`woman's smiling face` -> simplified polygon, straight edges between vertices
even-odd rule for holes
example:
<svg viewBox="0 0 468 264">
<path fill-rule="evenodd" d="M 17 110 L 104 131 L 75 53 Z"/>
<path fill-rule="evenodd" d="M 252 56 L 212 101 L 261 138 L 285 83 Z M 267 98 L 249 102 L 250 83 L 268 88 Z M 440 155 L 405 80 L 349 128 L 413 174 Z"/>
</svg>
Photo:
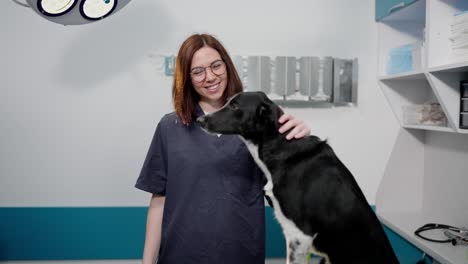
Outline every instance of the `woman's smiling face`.
<svg viewBox="0 0 468 264">
<path fill-rule="evenodd" d="M 191 80 L 194 88 L 200 96 L 202 101 L 220 107 L 224 104 L 223 96 L 227 83 L 227 76 L 226 67 L 219 53 L 214 49 L 208 46 L 204 46 L 194 53 L 191 65 Z"/>
</svg>

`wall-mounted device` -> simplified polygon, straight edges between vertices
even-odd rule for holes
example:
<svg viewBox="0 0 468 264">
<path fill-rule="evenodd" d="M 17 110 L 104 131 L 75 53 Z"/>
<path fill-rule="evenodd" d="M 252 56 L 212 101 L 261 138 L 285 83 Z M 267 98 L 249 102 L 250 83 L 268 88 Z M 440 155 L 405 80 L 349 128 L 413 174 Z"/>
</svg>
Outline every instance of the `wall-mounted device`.
<svg viewBox="0 0 468 264">
<path fill-rule="evenodd" d="M 290 102 L 301 104 L 305 102 L 316 103 L 330 103 L 336 105 L 357 105 L 358 69 L 358 58 L 350 59 L 335 58 L 330 56 L 321 57 L 315 56 L 304 56 L 300 57 L 288 56 L 233 56 L 232 61 L 246 91 L 263 91 L 273 100 L 279 103 Z M 166 76 L 173 76 L 173 71 L 175 55 L 165 56 L 164 66 Z"/>
</svg>

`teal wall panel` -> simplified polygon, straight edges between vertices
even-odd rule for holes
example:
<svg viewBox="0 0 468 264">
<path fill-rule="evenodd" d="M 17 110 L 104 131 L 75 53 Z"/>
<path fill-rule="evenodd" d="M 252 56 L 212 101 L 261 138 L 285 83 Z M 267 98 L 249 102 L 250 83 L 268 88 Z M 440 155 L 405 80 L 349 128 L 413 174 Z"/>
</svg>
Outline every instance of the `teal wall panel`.
<svg viewBox="0 0 468 264">
<path fill-rule="evenodd" d="M 286 243 L 281 227 L 276 219 L 272 208 L 268 206 L 265 207 L 266 219 L 266 253 L 267 257 L 272 258 L 285 258 L 286 254 Z"/>
<path fill-rule="evenodd" d="M 423 257 L 423 252 L 412 244 L 394 232 L 390 228 L 384 227 L 385 232 L 390 241 L 400 263 L 403 264 L 407 263 L 415 264 Z M 432 263 L 432 260 L 427 256 L 424 263 Z"/>
<path fill-rule="evenodd" d="M 135 259 L 141 257 L 144 240 L 146 217 L 146 208 L 140 207 L 93 207 L 37 208 L 0 208 L 0 260 L 69 260 L 92 259 Z"/>
<path fill-rule="evenodd" d="M 376 0 L 375 3 L 375 20 L 378 21 L 389 15 L 391 13 L 397 12 L 400 9 L 406 7 L 411 4 L 419 0 Z M 394 8 L 398 6 L 401 8 Z"/>
<path fill-rule="evenodd" d="M 142 255 L 146 222 L 147 207 L 27 207 L 7 208 L 0 208 L 0 260 L 55 260 L 118 259 L 140 259 Z M 266 253 L 268 258 L 284 258 L 286 254 L 286 243 L 280 226 L 275 218 L 271 207 L 265 207 L 266 221 Z M 385 230 L 399 258 L 401 263 L 414 263 L 421 257 L 422 252 L 392 231 L 386 228 Z"/>
</svg>

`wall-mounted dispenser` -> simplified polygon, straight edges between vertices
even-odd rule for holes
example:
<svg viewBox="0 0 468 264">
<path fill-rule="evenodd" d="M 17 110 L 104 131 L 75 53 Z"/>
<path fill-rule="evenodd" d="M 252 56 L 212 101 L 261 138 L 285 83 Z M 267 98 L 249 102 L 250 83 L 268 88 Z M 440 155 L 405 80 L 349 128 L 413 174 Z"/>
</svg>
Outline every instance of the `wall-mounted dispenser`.
<svg viewBox="0 0 468 264">
<path fill-rule="evenodd" d="M 247 82 L 246 89 L 250 91 L 262 91 L 269 94 L 271 90 L 271 72 L 270 57 L 264 56 L 249 56 L 247 59 Z"/>
<path fill-rule="evenodd" d="M 295 57 L 277 56 L 275 59 L 274 67 L 273 84 L 273 90 L 270 97 L 273 99 L 280 99 L 284 100 L 286 97 L 294 95 L 297 86 L 296 81 L 297 63 Z"/>
<path fill-rule="evenodd" d="M 334 59 L 333 72 L 333 102 L 338 103 L 346 103 L 350 102 L 355 103 L 357 102 L 357 78 L 358 70 L 357 59 L 351 60 L 338 59 Z"/>
<path fill-rule="evenodd" d="M 241 81 L 244 85 L 247 81 L 247 69 L 246 64 L 247 66 L 246 57 L 238 56 L 234 56 L 233 58 L 233 62 L 240 79 L 241 79 Z"/>
<path fill-rule="evenodd" d="M 332 96 L 333 74 L 333 57 L 325 57 L 321 58 L 317 57 L 301 57 L 299 60 L 299 77 L 300 75 L 299 93 L 304 96 L 307 96 L 309 100 L 316 101 L 330 101 Z"/>
<path fill-rule="evenodd" d="M 246 91 L 263 91 L 272 99 L 279 103 L 286 102 L 302 103 L 307 102 L 324 102 L 338 105 L 357 104 L 358 73 L 358 59 L 344 59 L 329 57 L 306 56 L 298 58 L 291 56 L 278 56 L 274 57 L 262 56 L 233 56 L 233 62 L 236 69 Z M 174 58 L 174 56 L 166 56 L 166 68 L 172 66 L 167 64 L 171 62 L 168 58 Z"/>
</svg>

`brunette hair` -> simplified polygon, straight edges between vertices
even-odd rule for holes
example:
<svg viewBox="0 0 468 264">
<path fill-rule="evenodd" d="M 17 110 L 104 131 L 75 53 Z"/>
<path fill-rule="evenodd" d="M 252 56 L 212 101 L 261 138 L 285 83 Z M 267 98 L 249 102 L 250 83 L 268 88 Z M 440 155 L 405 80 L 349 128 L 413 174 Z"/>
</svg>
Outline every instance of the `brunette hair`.
<svg viewBox="0 0 468 264">
<path fill-rule="evenodd" d="M 195 114 L 195 110 L 200 97 L 193 87 L 190 76 L 190 69 L 194 53 L 204 46 L 211 47 L 217 51 L 226 65 L 227 79 L 227 85 L 222 98 L 225 103 L 227 99 L 235 94 L 243 91 L 242 83 L 238 75 L 234 65 L 226 50 L 218 40 L 212 36 L 207 34 L 193 34 L 184 41 L 179 50 L 176 60 L 172 93 L 175 111 L 177 115 L 185 125 L 190 125 L 194 118 Z"/>
</svg>

